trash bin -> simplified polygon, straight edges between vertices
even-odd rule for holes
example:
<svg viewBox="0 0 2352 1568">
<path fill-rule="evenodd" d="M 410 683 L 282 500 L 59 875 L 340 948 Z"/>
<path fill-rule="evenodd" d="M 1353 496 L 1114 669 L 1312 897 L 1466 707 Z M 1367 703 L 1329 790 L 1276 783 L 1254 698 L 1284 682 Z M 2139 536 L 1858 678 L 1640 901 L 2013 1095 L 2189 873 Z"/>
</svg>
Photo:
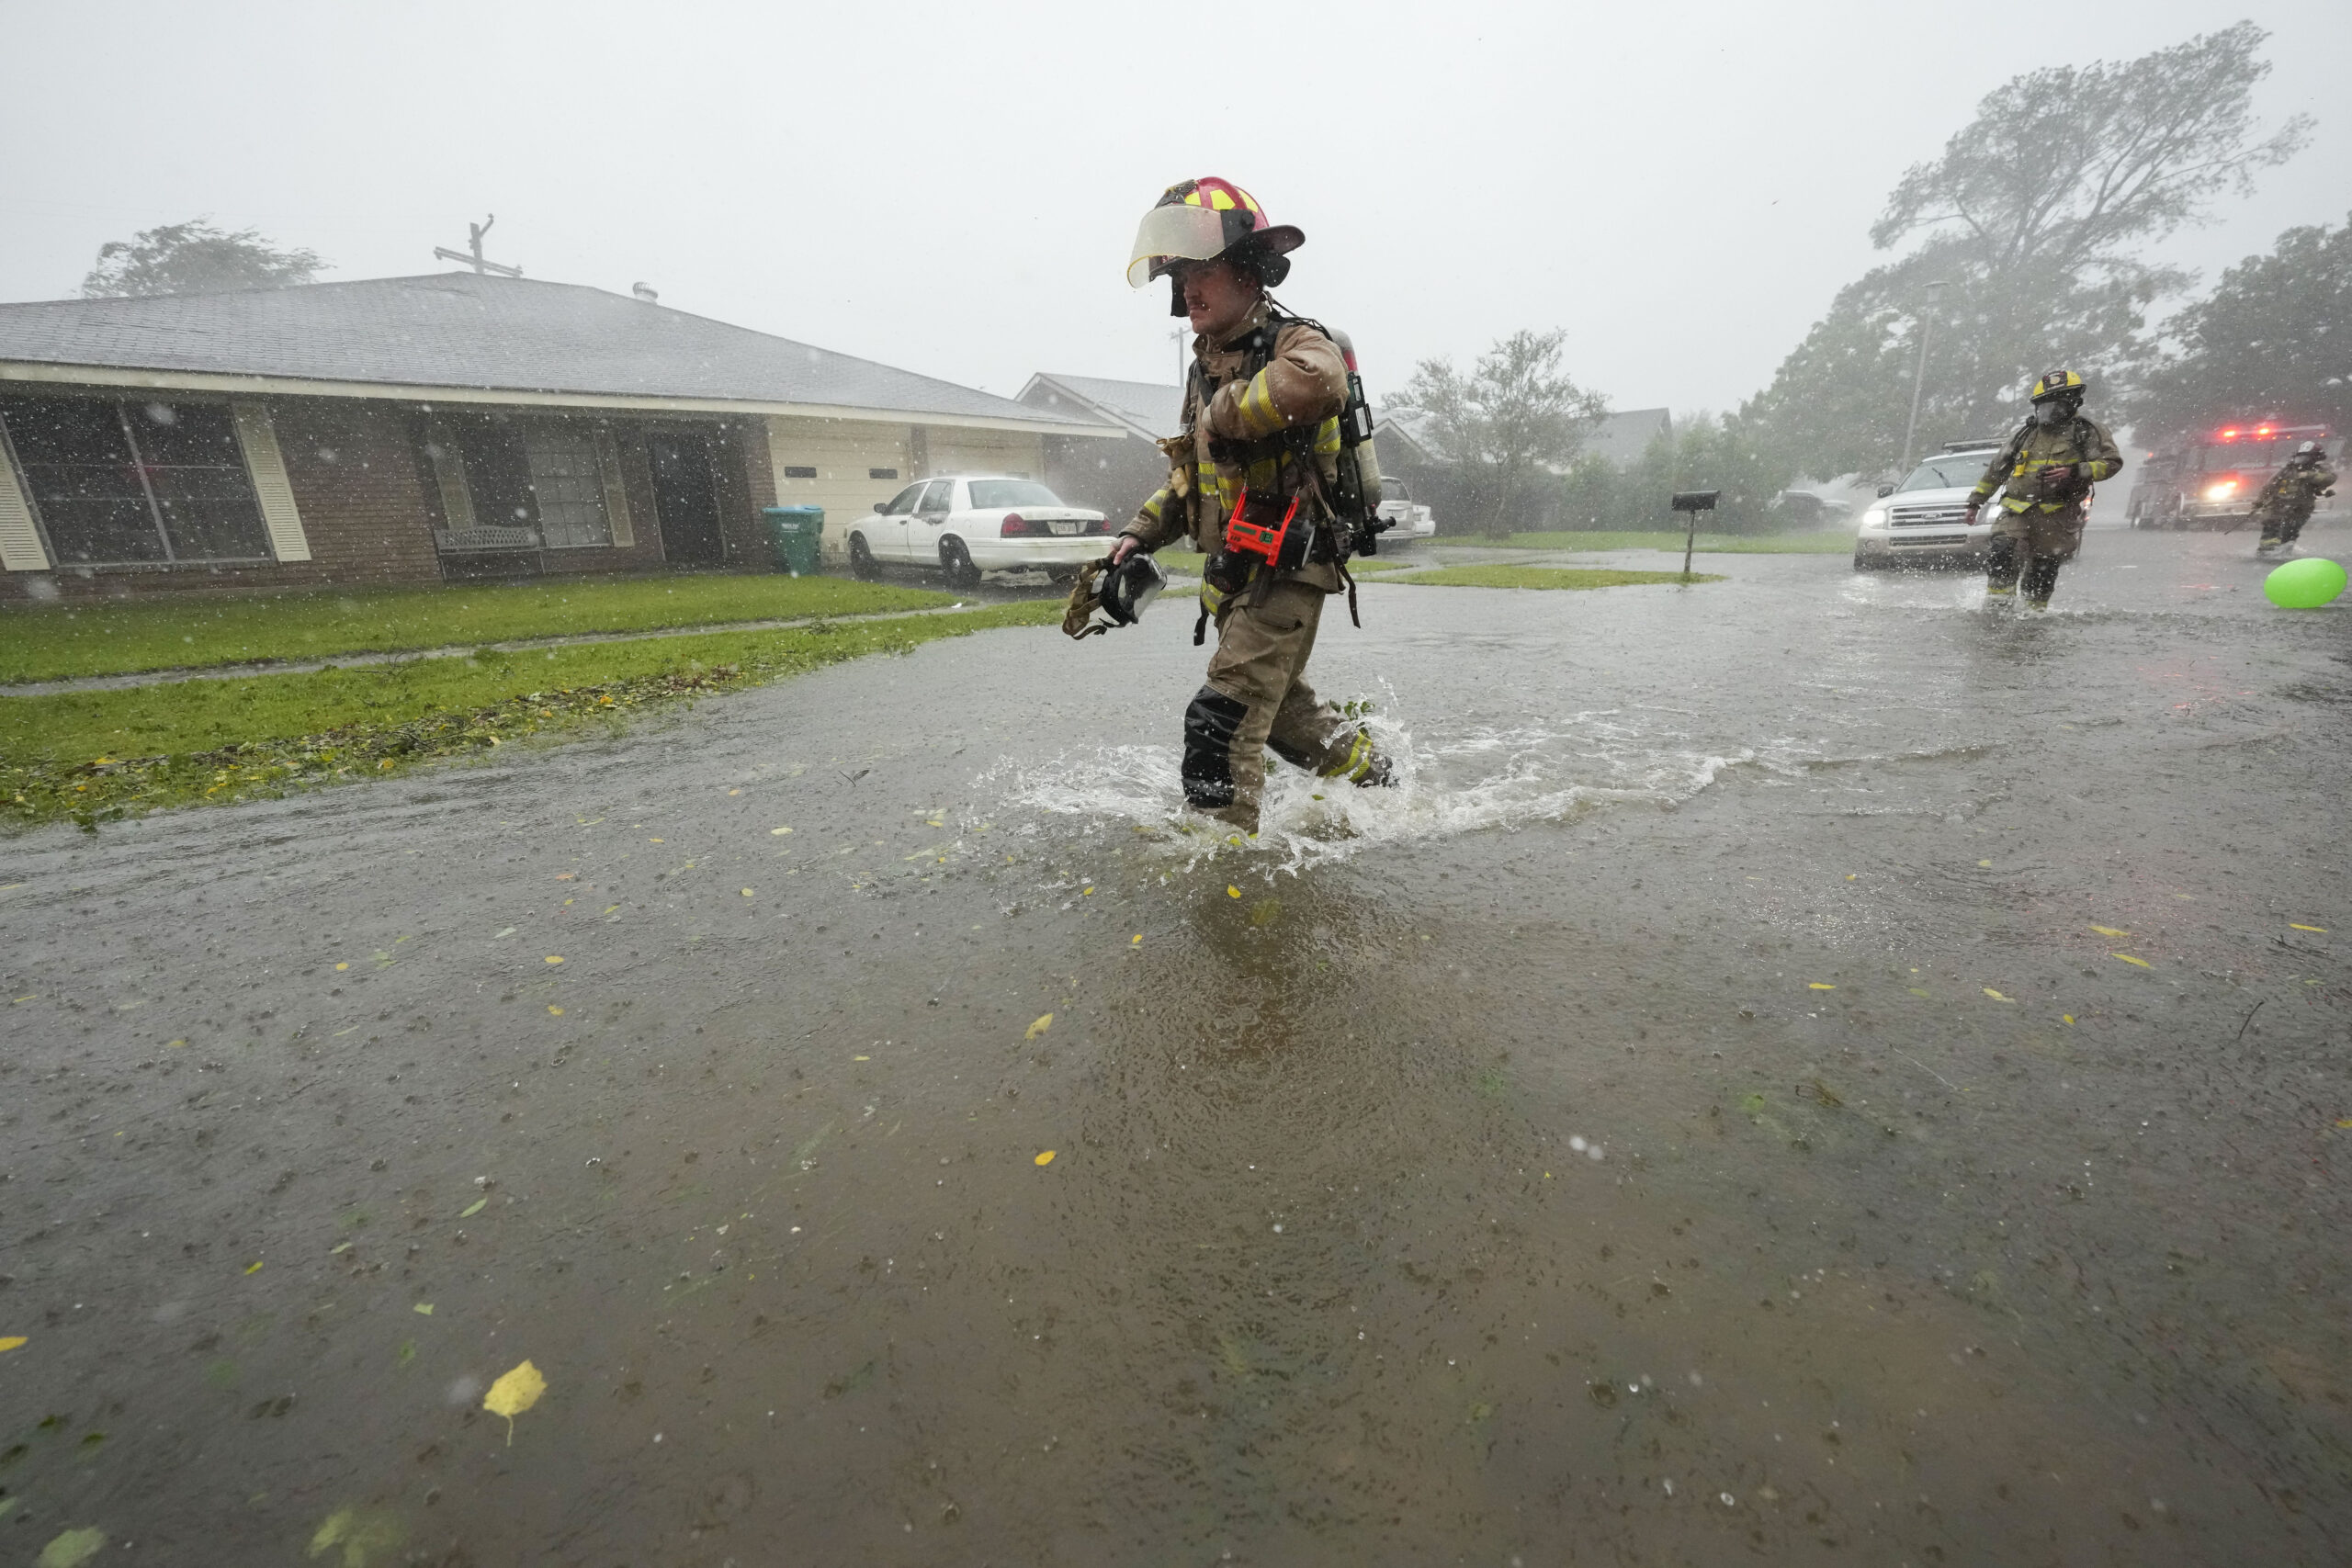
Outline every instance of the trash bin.
<svg viewBox="0 0 2352 1568">
<path fill-rule="evenodd" d="M 820 544 L 824 515 L 823 508 L 812 505 L 790 505 L 763 508 L 775 569 L 797 576 L 816 574 L 820 570 Z"/>
</svg>

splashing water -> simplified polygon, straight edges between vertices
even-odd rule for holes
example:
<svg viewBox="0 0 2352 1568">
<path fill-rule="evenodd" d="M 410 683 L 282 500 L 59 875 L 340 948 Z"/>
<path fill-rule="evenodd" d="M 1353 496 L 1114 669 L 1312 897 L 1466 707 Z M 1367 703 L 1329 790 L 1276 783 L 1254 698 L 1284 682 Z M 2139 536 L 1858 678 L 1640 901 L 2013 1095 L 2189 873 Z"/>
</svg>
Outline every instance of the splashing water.
<svg viewBox="0 0 2352 1568">
<path fill-rule="evenodd" d="M 1369 720 L 1375 741 L 1394 761 L 1396 783 L 1386 789 L 1365 789 L 1302 773 L 1269 756 L 1260 835 L 1248 852 L 1273 860 L 1268 870 L 1291 872 L 1346 859 L 1369 849 L 1477 830 L 1565 821 L 1614 801 L 1672 808 L 1709 787 L 1725 769 L 1750 765 L 1796 774 L 1820 754 L 1794 740 L 1712 751 L 1675 727 L 1682 715 L 1654 707 L 1636 714 L 1611 708 L 1566 716 L 1553 724 L 1472 728 L 1457 736 L 1419 740 L 1401 724 L 1377 716 Z M 1169 746 L 1123 745 L 1065 753 L 1049 762 L 979 781 L 984 793 L 996 784 L 1008 805 L 1048 815 L 1122 821 L 1167 832 L 1158 842 L 1189 862 L 1236 850 L 1230 829 L 1186 810 L 1179 783 L 1179 751 Z"/>
</svg>

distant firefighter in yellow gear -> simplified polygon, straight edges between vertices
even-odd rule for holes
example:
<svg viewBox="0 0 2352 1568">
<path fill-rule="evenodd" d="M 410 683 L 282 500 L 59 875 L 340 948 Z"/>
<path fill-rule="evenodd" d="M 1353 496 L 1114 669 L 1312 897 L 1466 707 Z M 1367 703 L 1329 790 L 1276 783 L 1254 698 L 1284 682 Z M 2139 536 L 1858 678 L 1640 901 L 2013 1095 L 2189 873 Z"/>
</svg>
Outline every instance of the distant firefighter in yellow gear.
<svg viewBox="0 0 2352 1568">
<path fill-rule="evenodd" d="M 2120 451 L 2105 428 L 2080 413 L 2086 389 L 2082 377 L 2070 370 L 2052 370 L 2037 380 L 2030 390 L 2033 416 L 2015 432 L 1974 488 L 1966 504 L 1966 521 L 1973 525 L 1983 504 L 1998 490 L 2002 497 L 1987 561 L 1987 594 L 1995 600 L 2014 598 L 2021 585 L 2030 609 L 2047 609 L 2062 564 L 2078 552 L 2093 485 L 2113 476 L 2124 467 Z"/>
</svg>

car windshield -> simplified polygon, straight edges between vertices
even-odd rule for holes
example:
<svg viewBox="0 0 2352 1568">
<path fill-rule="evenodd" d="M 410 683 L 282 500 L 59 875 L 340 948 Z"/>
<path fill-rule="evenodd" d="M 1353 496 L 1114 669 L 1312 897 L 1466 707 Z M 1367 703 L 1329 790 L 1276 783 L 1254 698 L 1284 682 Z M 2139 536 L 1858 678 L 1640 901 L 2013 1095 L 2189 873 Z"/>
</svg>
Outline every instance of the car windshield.
<svg viewBox="0 0 2352 1568">
<path fill-rule="evenodd" d="M 1990 451 L 1940 455 L 1928 458 L 1897 488 L 1899 491 L 1971 487 L 1980 479 L 1993 456 Z"/>
<path fill-rule="evenodd" d="M 1003 479 L 986 479 L 968 481 L 972 507 L 977 510 L 1025 506 L 1060 506 L 1065 504 L 1046 485 L 1033 480 Z"/>
</svg>

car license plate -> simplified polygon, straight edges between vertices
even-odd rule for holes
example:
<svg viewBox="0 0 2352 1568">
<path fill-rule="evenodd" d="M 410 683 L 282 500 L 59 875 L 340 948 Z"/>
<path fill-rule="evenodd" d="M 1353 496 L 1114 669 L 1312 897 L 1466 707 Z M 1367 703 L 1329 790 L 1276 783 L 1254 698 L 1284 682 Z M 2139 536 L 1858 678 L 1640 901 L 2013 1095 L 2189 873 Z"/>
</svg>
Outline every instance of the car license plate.
<svg viewBox="0 0 2352 1568">
<path fill-rule="evenodd" d="M 1056 536 L 1071 536 L 1079 534 L 1082 525 L 1079 520 L 1049 520 L 1048 525 L 1051 533 Z"/>
</svg>

